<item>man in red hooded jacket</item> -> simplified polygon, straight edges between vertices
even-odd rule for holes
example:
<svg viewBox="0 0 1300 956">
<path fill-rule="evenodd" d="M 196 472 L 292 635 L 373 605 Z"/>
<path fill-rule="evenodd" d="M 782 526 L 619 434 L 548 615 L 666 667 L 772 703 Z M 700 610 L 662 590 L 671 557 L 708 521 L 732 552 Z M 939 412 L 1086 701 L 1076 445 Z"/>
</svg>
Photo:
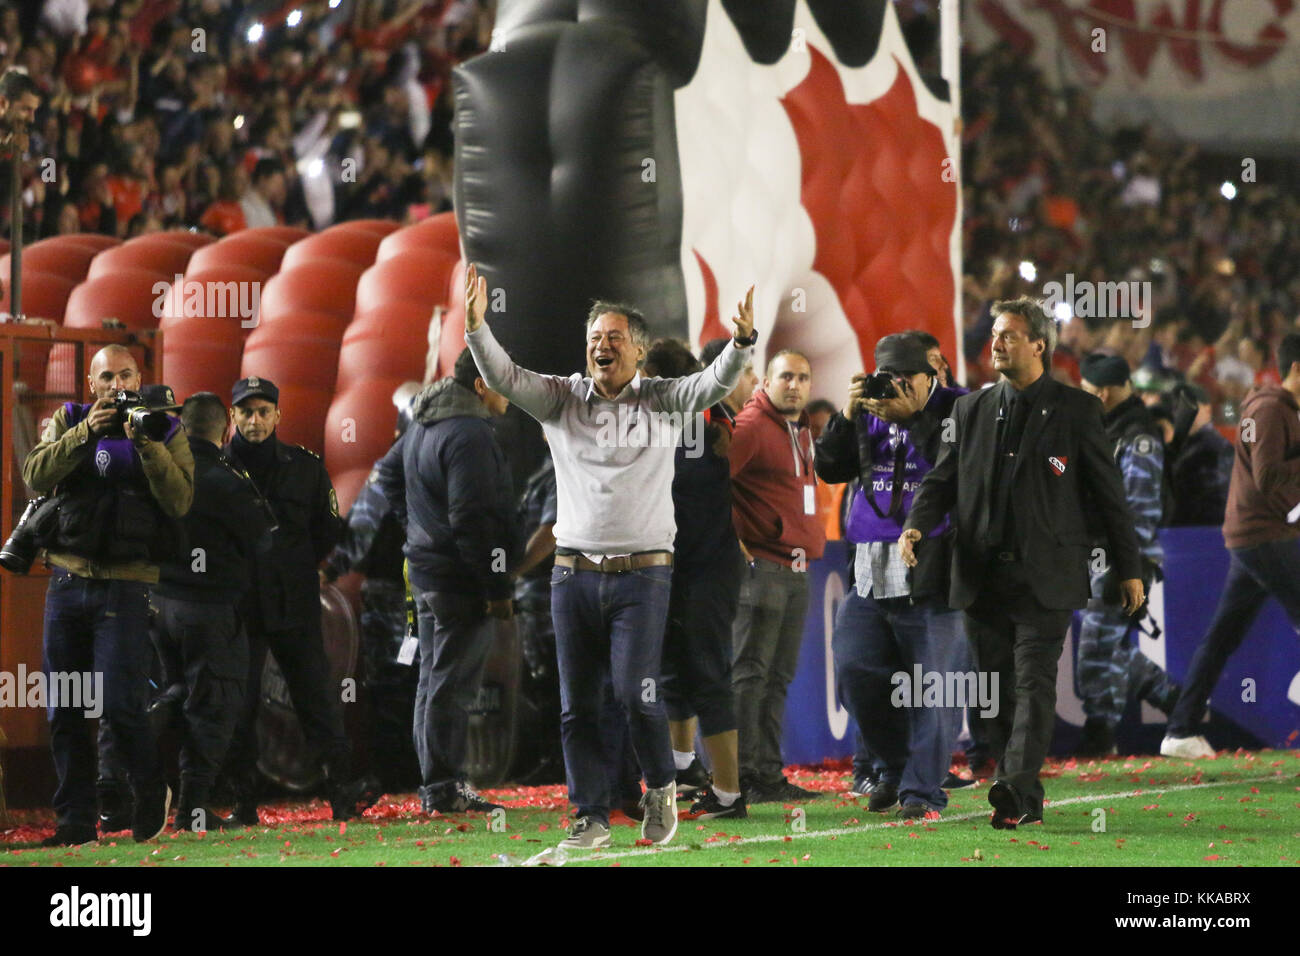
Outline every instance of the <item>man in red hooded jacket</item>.
<svg viewBox="0 0 1300 956">
<path fill-rule="evenodd" d="M 770 360 L 761 386 L 738 415 L 729 453 L 732 481 L 733 517 L 748 565 L 742 578 L 739 610 L 733 627 L 734 647 L 733 689 L 735 698 L 742 788 L 749 803 L 802 800 L 816 796 L 785 780 L 780 749 L 787 688 L 794 677 L 809 599 L 808 562 L 821 557 L 825 543 L 824 525 L 818 518 L 812 438 L 805 409 L 811 393 L 811 366 L 806 356 L 794 350 L 782 350 Z"/>
</svg>

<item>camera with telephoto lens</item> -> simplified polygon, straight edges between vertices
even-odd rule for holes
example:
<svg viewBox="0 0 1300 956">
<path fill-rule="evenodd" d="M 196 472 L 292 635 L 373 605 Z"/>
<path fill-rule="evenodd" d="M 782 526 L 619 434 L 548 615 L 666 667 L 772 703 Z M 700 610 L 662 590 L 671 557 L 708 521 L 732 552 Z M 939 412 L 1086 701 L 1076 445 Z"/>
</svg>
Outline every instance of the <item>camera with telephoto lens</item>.
<svg viewBox="0 0 1300 956">
<path fill-rule="evenodd" d="M 50 521 L 46 518 L 57 511 L 57 501 L 43 496 L 29 501 L 9 538 L 0 549 L 0 567 L 16 574 L 26 574 L 30 569 L 41 546 L 40 539 Z"/>
<path fill-rule="evenodd" d="M 138 392 L 121 390 L 116 393 L 113 402 L 116 415 L 106 434 L 111 437 L 125 437 L 125 424 L 129 421 L 135 434 L 147 438 L 152 441 L 161 441 L 165 439 L 170 427 L 170 418 L 165 412 L 151 409 L 146 405 Z"/>
<path fill-rule="evenodd" d="M 865 385 L 863 394 L 866 399 L 882 400 L 900 397 L 894 374 L 884 370 L 874 372 L 866 377 Z"/>
</svg>

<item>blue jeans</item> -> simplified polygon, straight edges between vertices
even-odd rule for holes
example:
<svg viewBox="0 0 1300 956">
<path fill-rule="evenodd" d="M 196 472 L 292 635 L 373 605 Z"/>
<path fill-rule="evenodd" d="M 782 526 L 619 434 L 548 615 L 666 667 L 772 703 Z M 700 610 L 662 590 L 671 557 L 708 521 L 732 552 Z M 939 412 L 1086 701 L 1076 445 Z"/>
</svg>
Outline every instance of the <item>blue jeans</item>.
<svg viewBox="0 0 1300 956">
<path fill-rule="evenodd" d="M 855 589 L 847 595 L 837 614 L 832 639 L 834 666 L 841 699 L 856 721 L 882 781 L 898 786 L 900 803 L 920 803 L 941 811 L 949 800 L 942 784 L 950 765 L 952 749 L 961 728 L 961 708 L 956 706 L 896 706 L 895 673 L 907 673 L 910 689 L 914 665 L 945 676 L 966 669 L 969 659 L 962 614 L 925 600 L 914 604 L 909 598 L 876 599 L 859 597 Z M 910 691 L 904 699 L 911 704 Z"/>
<path fill-rule="evenodd" d="M 148 585 L 142 582 L 88 579 L 56 569 L 50 579 L 46 599 L 44 623 L 44 669 L 46 673 L 95 674 L 102 705 L 102 714 L 133 789 L 156 785 L 161 779 L 155 740 L 146 714 L 150 699 L 149 675 L 154 652 L 149 633 Z M 59 825 L 94 826 L 96 821 L 96 747 L 84 716 L 90 705 L 84 701 L 60 701 L 48 707 L 52 751 L 58 782 L 52 803 Z"/>
<path fill-rule="evenodd" d="M 1229 658 L 1239 647 L 1270 594 L 1279 601 L 1293 626 L 1300 630 L 1300 541 L 1292 540 L 1271 542 L 1246 549 L 1229 549 L 1230 565 L 1216 612 L 1209 629 L 1193 656 L 1188 674 L 1177 704 L 1170 716 L 1167 732 L 1172 737 L 1194 736 L 1205 712 L 1207 701 Z"/>
<path fill-rule="evenodd" d="M 660 685 L 660 664 L 670 594 L 671 568 L 664 565 L 615 574 L 556 567 L 552 571 L 552 606 L 561 694 L 561 731 L 570 799 L 578 814 L 607 823 L 609 809 L 616 795 L 611 792 L 611 770 L 606 764 L 600 730 L 602 717 L 605 681 L 611 682 L 614 700 L 626 714 L 628 733 L 648 788 L 669 786 L 675 779 L 667 716 Z"/>
</svg>

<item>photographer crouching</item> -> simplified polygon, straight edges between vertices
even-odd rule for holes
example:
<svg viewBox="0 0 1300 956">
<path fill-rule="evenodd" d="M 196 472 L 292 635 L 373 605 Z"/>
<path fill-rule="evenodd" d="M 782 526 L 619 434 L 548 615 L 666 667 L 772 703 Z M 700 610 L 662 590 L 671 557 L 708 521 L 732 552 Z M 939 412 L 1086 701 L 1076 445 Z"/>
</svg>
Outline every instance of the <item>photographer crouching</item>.
<svg viewBox="0 0 1300 956">
<path fill-rule="evenodd" d="M 188 512 L 193 496 L 194 460 L 181 422 L 161 410 L 175 407 L 166 386 L 141 387 L 136 361 L 125 346 L 109 345 L 92 358 L 89 377 L 96 401 L 90 405 L 67 403 L 58 409 L 22 466 L 24 481 L 40 495 L 55 493 L 56 504 L 34 530 L 36 546 L 47 549 L 47 562 L 55 568 L 47 592 L 44 627 L 44 652 L 46 672 L 100 674 L 103 713 L 134 790 L 133 836 L 140 843 L 157 837 L 166 826 L 171 794 L 163 779 L 147 715 L 153 650 L 149 633 L 149 586 L 159 580 L 159 562 L 179 547 L 175 520 Z M 59 783 L 53 801 L 58 827 L 45 846 L 77 845 L 96 841 L 95 753 L 83 710 L 61 700 L 49 707 L 52 751 Z"/>
<path fill-rule="evenodd" d="M 843 703 L 854 718 L 881 774 L 867 801 L 869 810 L 880 813 L 901 802 L 900 816 L 906 819 L 934 819 L 948 805 L 943 785 L 961 721 L 961 709 L 951 701 L 911 709 L 915 668 L 944 675 L 964 669 L 969 659 L 961 613 L 947 607 L 948 571 L 947 522 L 938 526 L 920 552 L 918 568 L 909 571 L 894 547 L 922 478 L 937 459 L 946 417 L 962 391 L 939 386 L 922 341 L 911 332 L 888 335 L 876 343 L 874 375 L 854 375 L 845 410 L 833 416 L 814 447 L 817 476 L 832 484 L 859 479 L 845 534 L 855 546 L 854 585 L 837 612 L 832 641 L 834 668 Z M 908 676 L 902 709 L 898 706 L 899 674 Z"/>
</svg>

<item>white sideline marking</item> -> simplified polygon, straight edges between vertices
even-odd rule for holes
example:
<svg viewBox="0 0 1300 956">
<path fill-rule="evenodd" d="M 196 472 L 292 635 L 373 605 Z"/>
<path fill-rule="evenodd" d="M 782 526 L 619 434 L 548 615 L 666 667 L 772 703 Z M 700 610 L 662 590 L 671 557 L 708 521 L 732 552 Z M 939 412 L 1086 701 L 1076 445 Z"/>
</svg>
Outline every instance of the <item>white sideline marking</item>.
<svg viewBox="0 0 1300 956">
<path fill-rule="evenodd" d="M 1153 787 L 1136 791 L 1076 797 L 1045 803 L 1045 811 L 1066 805 L 1133 798 L 1137 796 L 1160 795 L 1173 792 L 1213 788 L 1288 779 L 1283 773 L 1200 784 L 1187 784 L 1161 788 Z M 877 823 L 815 831 L 795 832 L 787 834 L 764 834 L 732 842 L 699 845 L 700 850 L 706 850 L 772 842 L 854 834 L 872 830 L 908 830 L 908 825 L 898 821 L 890 823 Z M 695 850 L 690 845 L 672 845 L 661 848 L 648 847 L 611 853 L 593 852 L 590 857 L 570 855 L 567 860 L 568 865 L 601 862 L 616 859 Z M 991 811 L 986 810 L 944 817 L 937 821 L 917 821 L 913 823 L 931 826 L 944 823 L 987 818 Z"/>
</svg>

